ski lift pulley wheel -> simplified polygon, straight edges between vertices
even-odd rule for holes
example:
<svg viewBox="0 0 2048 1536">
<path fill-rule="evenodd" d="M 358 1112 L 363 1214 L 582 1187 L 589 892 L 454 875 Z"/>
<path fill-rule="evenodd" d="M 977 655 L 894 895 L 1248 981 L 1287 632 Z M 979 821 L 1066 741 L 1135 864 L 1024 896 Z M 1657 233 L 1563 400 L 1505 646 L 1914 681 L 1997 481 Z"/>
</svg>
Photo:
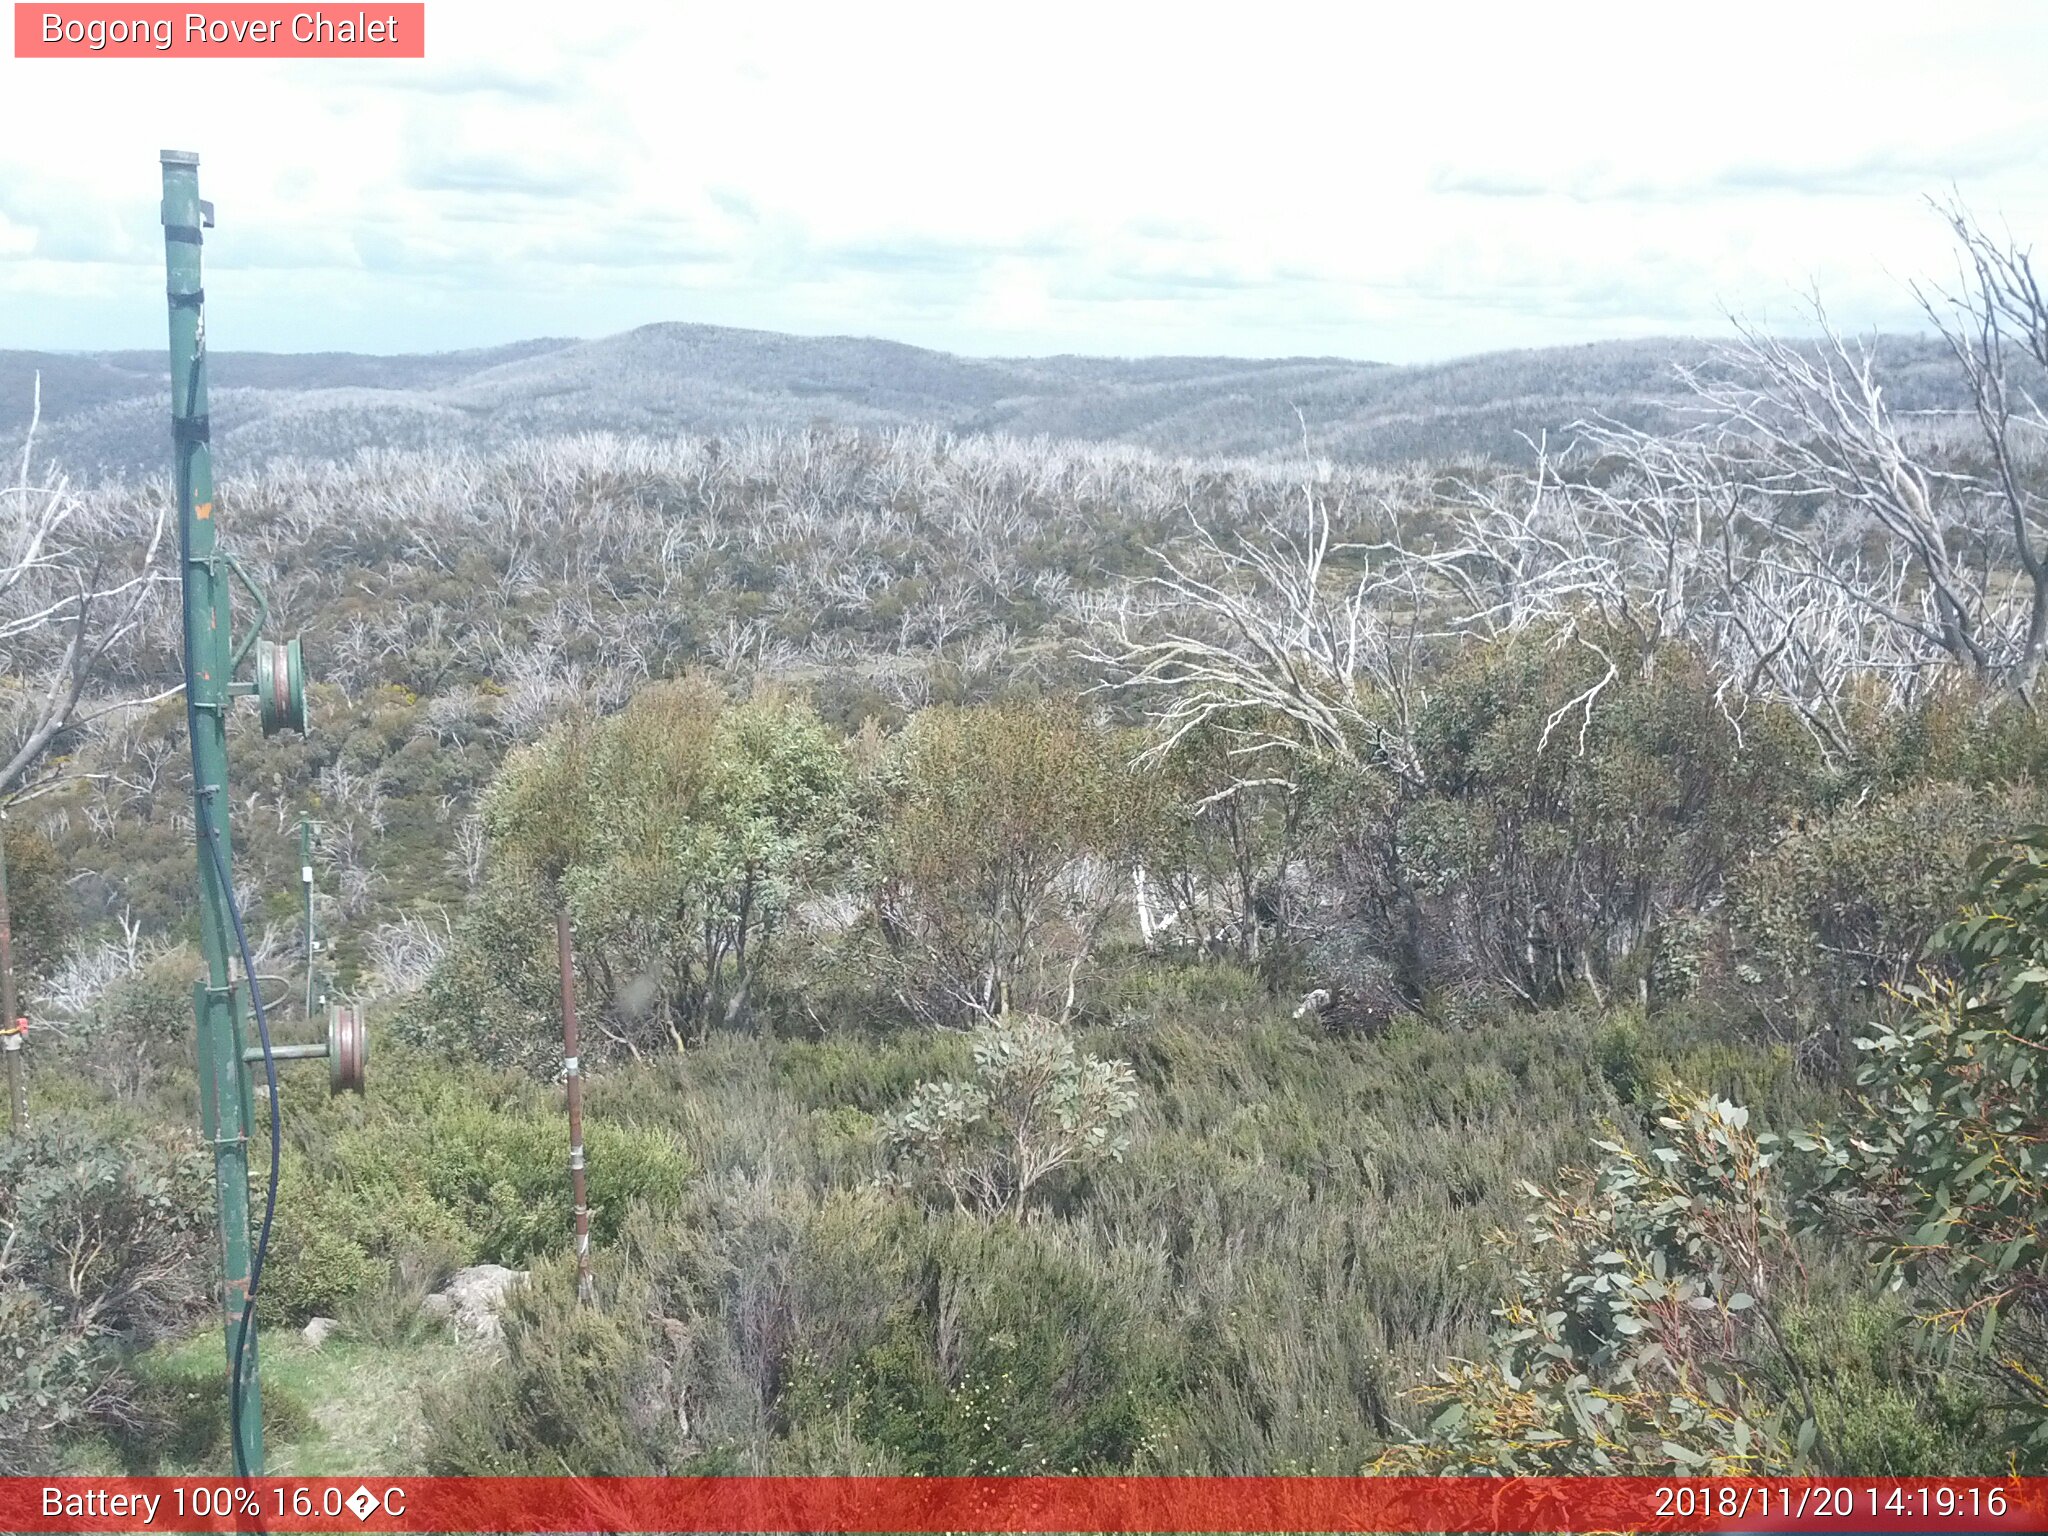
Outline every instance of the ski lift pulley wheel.
<svg viewBox="0 0 2048 1536">
<path fill-rule="evenodd" d="M 263 732 L 267 736 L 286 730 L 302 733 L 306 732 L 306 705 L 304 673 L 300 639 L 295 638 L 287 642 L 264 641 L 257 646 L 256 684 Z"/>
<path fill-rule="evenodd" d="M 367 1032 L 360 1009 L 346 1005 L 337 1005 L 329 1009 L 328 1032 L 328 1054 L 330 1065 L 330 1089 L 332 1096 L 351 1091 L 361 1095 L 364 1091 L 368 1052 Z"/>
</svg>

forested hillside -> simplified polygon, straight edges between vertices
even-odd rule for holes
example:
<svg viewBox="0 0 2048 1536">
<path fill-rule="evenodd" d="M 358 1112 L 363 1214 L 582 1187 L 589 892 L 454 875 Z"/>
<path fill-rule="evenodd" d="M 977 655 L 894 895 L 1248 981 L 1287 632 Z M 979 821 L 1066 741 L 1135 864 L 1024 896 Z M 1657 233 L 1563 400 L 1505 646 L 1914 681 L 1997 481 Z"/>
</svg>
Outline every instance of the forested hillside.
<svg viewBox="0 0 2048 1536">
<path fill-rule="evenodd" d="M 1684 395 L 1674 368 L 1706 364 L 1713 348 L 1696 340 L 1614 342 L 1397 366 L 1330 358 L 975 359 L 869 339 L 793 336 L 670 323 L 591 341 L 539 340 L 475 352 L 395 357 L 221 353 L 212 358 L 214 430 L 224 461 L 250 470 L 282 459 L 339 460 L 365 450 L 505 450 L 528 438 L 597 431 L 659 436 L 778 429 L 935 427 L 949 432 L 1121 444 L 1192 457 L 1298 455 L 1305 428 L 1320 453 L 1341 461 L 1379 466 L 1521 456 L 1531 441 L 1598 414 L 1641 426 L 1677 425 L 1670 404 Z M 83 477 L 157 472 L 163 464 L 164 360 L 159 353 L 51 354 L 0 351 L 0 444 L 18 448 L 36 374 L 43 378 L 45 453 Z M 1886 337 L 1880 352 L 1888 400 L 1905 412 L 1964 406 L 1946 348 L 1934 337 Z"/>
<path fill-rule="evenodd" d="M 1243 365 L 980 364 L 842 345 L 828 391 L 873 419 L 731 430 L 771 380 L 789 420 L 782 343 L 670 329 L 387 375 L 378 360 L 335 361 L 349 403 L 221 366 L 219 522 L 314 672 L 308 736 L 232 729 L 237 890 L 280 1031 L 300 1037 L 299 818 L 315 820 L 315 917 L 329 986 L 372 1012 L 370 1093 L 329 1099 L 324 1073 L 285 1074 L 278 1220 L 260 1293 L 274 1468 L 463 1472 L 1992 1472 L 2048 1459 L 2038 1060 L 2048 1036 L 2048 749 L 2036 681 L 2048 633 L 2039 413 L 2022 391 L 2048 336 L 2021 254 L 1962 225 L 1976 280 L 1946 342 L 1889 349 L 1743 336 L 1670 385 L 1685 410 L 1625 419 L 1654 347 L 1609 350 L 1610 378 L 1533 357 L 1427 373 L 1289 363 L 1279 431 Z M 35 1363 L 34 1392 L 0 1381 L 0 1469 L 217 1467 L 224 1460 L 209 1191 L 195 1133 L 193 815 L 160 484 L 66 484 L 30 455 L 0 629 L 11 649 L 7 854 L 30 1043 L 32 1132 L 0 1157 L 0 1345 Z M 583 1021 L 596 1302 L 578 1304 L 571 1244 L 556 917 L 567 914 Z M 330 461 L 278 458 L 296 409 L 384 424 L 393 382 L 488 428 Z M 452 1272 L 485 1262 L 523 1271 L 491 1338 L 449 1338 L 431 1300 Z M 63 387 L 99 403 L 53 423 L 58 443 L 118 442 L 140 364 L 100 358 Z M 616 407 L 621 349 L 649 359 L 641 416 Z M 1471 456 L 1498 421 L 1546 443 L 1516 459 Z M 691 350 L 718 352 L 727 405 L 707 406 Z M 1311 391 L 1372 406 L 1321 427 Z M 1022 372 L 1081 392 L 1018 403 Z M 957 429 L 1068 433 L 1081 410 L 1094 444 Z"/>
</svg>

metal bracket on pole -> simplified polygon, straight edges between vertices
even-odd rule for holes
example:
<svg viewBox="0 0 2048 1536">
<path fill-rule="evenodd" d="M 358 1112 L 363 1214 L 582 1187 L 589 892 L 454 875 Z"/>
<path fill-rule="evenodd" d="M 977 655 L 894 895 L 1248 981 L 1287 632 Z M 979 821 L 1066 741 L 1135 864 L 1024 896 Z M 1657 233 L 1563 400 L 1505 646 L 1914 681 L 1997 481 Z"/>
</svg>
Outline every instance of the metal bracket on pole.
<svg viewBox="0 0 2048 1536">
<path fill-rule="evenodd" d="M 242 662 L 260 637 L 268 622 L 270 611 L 266 596 L 239 560 L 230 552 L 222 551 L 223 559 L 228 569 L 257 604 L 257 616 L 249 631 L 233 650 L 229 662 L 230 676 L 239 669 Z"/>
</svg>

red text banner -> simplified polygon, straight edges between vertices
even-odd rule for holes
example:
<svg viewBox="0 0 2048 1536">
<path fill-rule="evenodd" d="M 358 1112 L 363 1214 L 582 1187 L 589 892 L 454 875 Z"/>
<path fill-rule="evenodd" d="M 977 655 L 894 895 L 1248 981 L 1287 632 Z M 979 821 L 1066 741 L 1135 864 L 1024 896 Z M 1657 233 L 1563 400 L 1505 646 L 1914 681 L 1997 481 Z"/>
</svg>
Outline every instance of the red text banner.
<svg viewBox="0 0 2048 1536">
<path fill-rule="evenodd" d="M 425 58 L 425 4 L 383 3 L 349 6 L 229 3 L 195 5 L 20 3 L 14 3 L 14 51 L 16 58 Z"/>
<path fill-rule="evenodd" d="M 418 1478 L 365 1477 L 340 1479 L 0 1478 L 0 1528 L 12 1532 L 127 1532 L 286 1531 L 543 1533 L 564 1532 L 1658 1532 L 2048 1532 L 2048 1479 L 1260 1478 Z"/>
</svg>

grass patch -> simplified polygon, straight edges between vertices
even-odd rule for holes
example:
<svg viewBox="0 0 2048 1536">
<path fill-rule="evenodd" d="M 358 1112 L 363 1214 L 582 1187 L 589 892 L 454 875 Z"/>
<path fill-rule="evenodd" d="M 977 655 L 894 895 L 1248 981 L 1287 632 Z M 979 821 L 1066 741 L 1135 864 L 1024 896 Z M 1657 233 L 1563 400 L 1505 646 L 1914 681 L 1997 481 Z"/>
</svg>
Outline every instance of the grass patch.
<svg viewBox="0 0 2048 1536">
<path fill-rule="evenodd" d="M 361 1473 L 398 1474 L 416 1471 L 427 1428 L 420 1404 L 425 1388 L 453 1381 L 475 1351 L 443 1335 L 395 1345 L 332 1338 L 321 1350 L 308 1347 L 294 1329 L 264 1330 L 260 1336 L 266 1437 L 266 1469 L 271 1475 L 337 1476 Z M 147 1383 L 160 1423 L 115 1452 L 129 1470 L 175 1475 L 222 1471 L 227 1467 L 226 1370 L 219 1333 L 209 1330 L 147 1352 L 136 1360 L 137 1374 Z"/>
</svg>

